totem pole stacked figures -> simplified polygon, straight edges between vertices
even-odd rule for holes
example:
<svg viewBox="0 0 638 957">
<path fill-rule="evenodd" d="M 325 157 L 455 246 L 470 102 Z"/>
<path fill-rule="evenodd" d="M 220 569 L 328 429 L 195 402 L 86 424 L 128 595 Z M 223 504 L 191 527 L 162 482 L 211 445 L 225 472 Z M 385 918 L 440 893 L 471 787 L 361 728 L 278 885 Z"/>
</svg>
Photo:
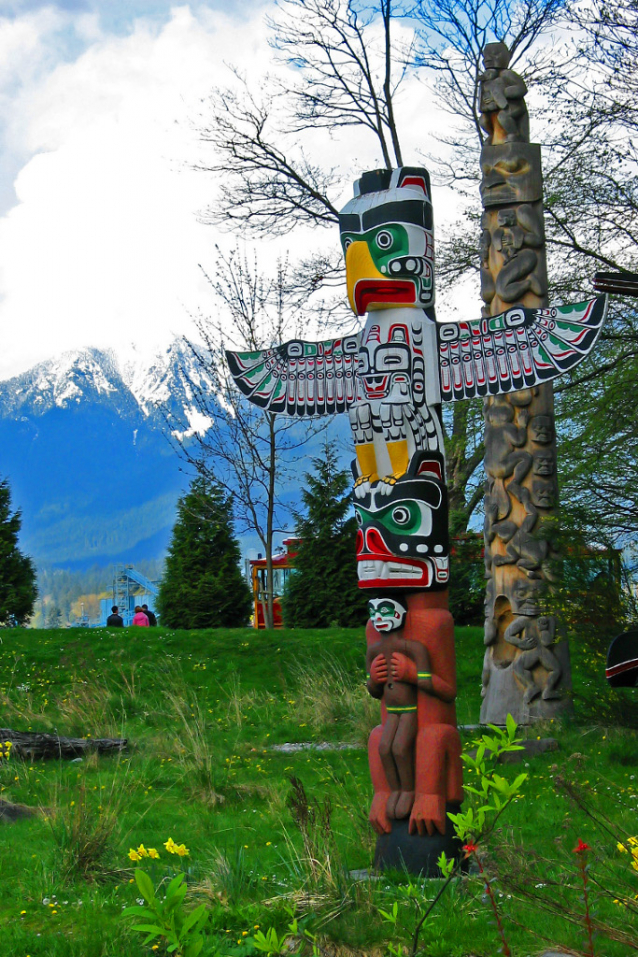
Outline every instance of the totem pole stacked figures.
<svg viewBox="0 0 638 957">
<path fill-rule="evenodd" d="M 510 712 L 520 725 L 552 717 L 570 706 L 569 652 L 566 640 L 557 642 L 556 616 L 551 612 L 552 548 L 547 532 L 557 499 L 557 468 L 552 385 L 548 383 L 484 399 L 486 492 L 485 497 L 485 532 L 486 606 L 482 722 L 502 724 Z M 529 143 L 529 121 L 525 102 L 526 86 L 521 76 L 509 69 L 510 52 L 504 43 L 486 44 L 480 90 L 480 122 L 486 136 L 481 155 L 482 236 L 480 246 L 483 317 L 491 317 L 515 306 L 534 307 L 546 317 L 547 335 L 553 322 L 553 310 L 548 309 L 548 287 L 544 234 L 540 146 Z M 569 340 L 579 349 L 592 347 L 576 338 Z M 546 337 L 540 333 L 538 349 L 542 352 Z"/>
<path fill-rule="evenodd" d="M 456 679 L 452 618 L 448 609 L 449 554 L 447 500 L 441 402 L 531 388 L 578 362 L 594 342 L 604 316 L 604 300 L 595 300 L 562 310 L 516 309 L 490 319 L 437 325 L 434 313 L 434 252 L 430 177 L 423 167 L 365 172 L 355 185 L 355 195 L 340 214 L 340 232 L 345 255 L 348 298 L 356 316 L 367 315 L 362 333 L 319 343 L 295 341 L 258 352 L 226 354 L 230 369 L 242 393 L 264 410 L 294 416 L 315 416 L 348 411 L 354 440 L 354 504 L 358 522 L 357 561 L 359 585 L 370 594 L 367 645 L 368 692 L 381 701 L 381 722 L 369 738 L 369 760 L 374 794 L 369 820 L 379 835 L 375 862 L 379 867 L 407 866 L 410 871 L 436 875 L 439 852 L 458 853 L 447 814 L 462 802 L 461 746 L 455 716 Z"/>
</svg>

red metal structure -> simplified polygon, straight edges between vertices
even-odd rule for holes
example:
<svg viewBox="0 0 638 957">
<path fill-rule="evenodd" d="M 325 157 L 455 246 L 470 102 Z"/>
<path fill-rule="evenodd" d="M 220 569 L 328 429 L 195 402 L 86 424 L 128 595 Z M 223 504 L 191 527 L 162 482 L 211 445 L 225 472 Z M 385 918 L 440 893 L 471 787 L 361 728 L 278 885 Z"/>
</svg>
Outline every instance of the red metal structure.
<svg viewBox="0 0 638 957">
<path fill-rule="evenodd" d="M 275 554 L 272 559 L 273 579 L 273 615 L 274 627 L 278 629 L 283 628 L 282 606 L 281 602 L 287 578 L 291 573 L 298 548 L 299 539 L 293 537 L 283 540 L 284 551 L 279 554 Z M 265 629 L 265 611 L 268 589 L 267 564 L 266 558 L 259 558 L 250 561 L 254 607 L 253 624 L 256 629 Z"/>
</svg>

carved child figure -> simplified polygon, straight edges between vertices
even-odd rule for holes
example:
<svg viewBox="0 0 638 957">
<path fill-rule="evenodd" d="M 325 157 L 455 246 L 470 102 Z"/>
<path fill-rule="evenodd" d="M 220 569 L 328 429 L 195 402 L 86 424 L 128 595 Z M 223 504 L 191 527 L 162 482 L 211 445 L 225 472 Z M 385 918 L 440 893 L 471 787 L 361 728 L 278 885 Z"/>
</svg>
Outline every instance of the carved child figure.
<svg viewBox="0 0 638 957">
<path fill-rule="evenodd" d="M 423 645 L 406 640 L 396 632 L 402 628 L 407 610 L 397 599 L 382 598 L 369 601 L 370 619 L 382 639 L 368 646 L 366 661 L 366 669 L 369 676 L 367 687 L 372 696 L 383 700 L 387 714 L 379 745 L 379 754 L 391 792 L 386 807 L 387 818 L 402 819 L 410 814 L 414 800 L 414 744 L 417 732 L 417 686 L 398 679 L 399 657 L 402 653 L 416 665 L 419 680 L 431 679 L 427 652 Z"/>
<path fill-rule="evenodd" d="M 495 117 L 505 134 L 505 141 L 527 141 L 529 137 L 529 118 L 524 98 L 527 91 L 525 83 L 520 75 L 509 69 L 510 54 L 506 45 L 500 42 L 486 44 L 483 55 L 485 70 L 481 77 L 480 124 L 487 134 L 489 143 L 493 142 Z"/>
<path fill-rule="evenodd" d="M 369 693 L 382 701 L 382 724 L 371 733 L 369 745 L 370 766 L 375 794 L 369 819 L 378 833 L 390 832 L 392 820 L 410 817 L 410 832 L 433 833 L 436 828 L 443 834 L 446 824 L 446 803 L 462 801 L 460 746 L 453 703 L 455 695 L 452 618 L 446 608 L 436 606 L 444 599 L 433 594 L 415 593 L 402 598 L 384 597 L 369 601 L 370 619 L 367 629 L 368 650 L 366 660 Z M 438 639 L 436 648 L 431 642 L 436 634 Z"/>
<path fill-rule="evenodd" d="M 505 633 L 505 640 L 521 649 L 522 653 L 517 659 L 514 665 L 514 671 L 525 687 L 524 702 L 528 703 L 540 694 L 544 700 L 561 697 L 557 687 L 562 676 L 562 668 L 551 648 L 555 641 L 556 625 L 555 616 L 543 616 L 537 618 L 519 617 L 512 620 Z M 540 663 L 548 673 L 547 681 L 544 688 L 536 684 L 533 671 Z"/>
<path fill-rule="evenodd" d="M 528 473 L 532 463 L 532 455 L 523 448 L 527 441 L 528 411 L 522 407 L 518 416 L 519 426 L 514 423 L 514 408 L 504 399 L 498 398 L 486 402 L 485 457 L 485 467 L 487 474 L 493 477 L 492 487 L 488 490 L 491 497 L 489 507 L 486 502 L 486 517 L 493 521 L 507 518 L 511 509 L 510 493 L 520 500 L 522 492 L 520 484 Z M 511 476 L 512 479 L 506 489 L 504 480 Z"/>
</svg>

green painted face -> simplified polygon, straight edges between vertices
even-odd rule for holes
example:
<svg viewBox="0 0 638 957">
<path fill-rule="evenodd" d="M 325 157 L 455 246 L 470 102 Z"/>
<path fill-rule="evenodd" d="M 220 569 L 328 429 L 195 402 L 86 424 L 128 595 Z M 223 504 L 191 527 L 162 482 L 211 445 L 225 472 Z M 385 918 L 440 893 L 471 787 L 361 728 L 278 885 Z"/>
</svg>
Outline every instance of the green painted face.
<svg viewBox="0 0 638 957">
<path fill-rule="evenodd" d="M 372 259 L 379 272 L 385 275 L 389 274 L 389 264 L 391 260 L 401 256 L 407 256 L 409 252 L 409 239 L 407 231 L 404 226 L 397 224 L 385 224 L 363 233 L 342 233 L 341 238 L 344 255 L 352 242 L 361 241 L 366 242 Z"/>
<path fill-rule="evenodd" d="M 407 499 L 397 503 L 391 503 L 375 512 L 371 512 L 365 509 L 360 505 L 355 505 L 355 511 L 359 526 L 366 526 L 373 522 L 380 524 L 390 533 L 397 536 L 401 536 L 417 534 L 421 535 L 429 534 L 431 523 L 431 512 L 429 508 L 416 501 Z"/>
</svg>

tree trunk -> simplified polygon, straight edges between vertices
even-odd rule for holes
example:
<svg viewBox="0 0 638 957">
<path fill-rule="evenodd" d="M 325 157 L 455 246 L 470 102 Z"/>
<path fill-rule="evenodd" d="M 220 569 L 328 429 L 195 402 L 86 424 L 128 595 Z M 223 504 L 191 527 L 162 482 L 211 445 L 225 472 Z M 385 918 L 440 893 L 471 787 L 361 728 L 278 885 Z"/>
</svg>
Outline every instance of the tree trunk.
<svg viewBox="0 0 638 957">
<path fill-rule="evenodd" d="M 71 738 L 50 734 L 17 731 L 5 728 L 0 728 L 0 740 L 3 744 L 8 741 L 12 744 L 11 755 L 31 760 L 55 758 L 65 758 L 72 759 L 96 752 L 102 754 L 120 752 L 126 749 L 128 745 L 127 739 L 115 739 Z"/>
</svg>

